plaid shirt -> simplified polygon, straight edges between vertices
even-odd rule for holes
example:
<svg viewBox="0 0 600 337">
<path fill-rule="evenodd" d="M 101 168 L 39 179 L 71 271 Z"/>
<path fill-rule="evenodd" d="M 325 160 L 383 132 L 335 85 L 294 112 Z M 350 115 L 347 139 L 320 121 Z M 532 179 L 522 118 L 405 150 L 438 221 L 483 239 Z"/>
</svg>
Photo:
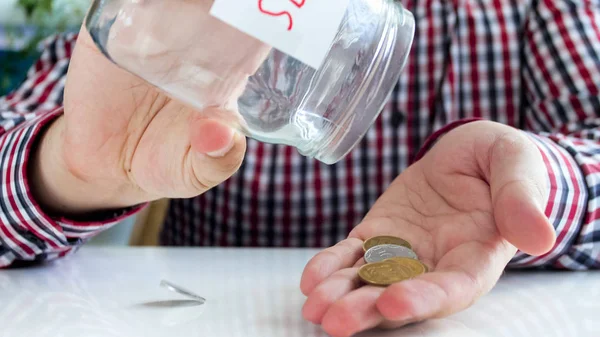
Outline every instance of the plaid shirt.
<svg viewBox="0 0 600 337">
<path fill-rule="evenodd" d="M 545 211 L 557 231 L 557 243 L 553 250 L 544 256 L 533 257 L 518 253 L 510 263 L 516 267 L 544 266 L 573 269 L 596 268 L 600 266 L 600 143 L 600 6 L 597 0 L 454 0 L 403 0 L 404 5 L 415 14 L 417 25 L 415 41 L 407 66 L 384 111 L 356 149 L 336 165 L 328 166 L 301 156 L 291 147 L 249 141 L 246 158 L 238 174 L 198 198 L 172 201 L 161 238 L 164 245 L 322 247 L 331 245 L 344 238 L 361 219 L 394 178 L 414 160 L 425 142 L 470 118 L 483 118 L 511 125 L 526 132 L 537 145 L 546 165 L 551 194 Z M 105 218 L 82 222 L 47 216 L 28 192 L 27 167 L 30 150 L 41 128 L 60 114 L 65 77 L 76 35 L 61 35 L 48 40 L 42 57 L 31 69 L 21 88 L 0 100 L 0 182 L 0 266 L 6 266 L 17 260 L 44 260 L 66 255 L 92 235 L 111 226 L 127 214 L 107 214 Z"/>
</svg>

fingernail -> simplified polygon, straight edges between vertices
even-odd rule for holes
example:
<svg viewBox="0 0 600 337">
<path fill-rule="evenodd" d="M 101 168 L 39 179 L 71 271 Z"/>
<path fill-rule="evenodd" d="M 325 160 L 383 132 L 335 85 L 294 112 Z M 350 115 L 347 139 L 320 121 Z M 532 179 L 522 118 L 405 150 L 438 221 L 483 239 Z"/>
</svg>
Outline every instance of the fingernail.
<svg viewBox="0 0 600 337">
<path fill-rule="evenodd" d="M 229 134 L 228 139 L 229 139 L 225 146 L 218 150 L 207 152 L 206 155 L 213 158 L 219 158 L 223 157 L 234 147 L 236 134 L 234 130 L 233 129 L 229 129 Z"/>
</svg>

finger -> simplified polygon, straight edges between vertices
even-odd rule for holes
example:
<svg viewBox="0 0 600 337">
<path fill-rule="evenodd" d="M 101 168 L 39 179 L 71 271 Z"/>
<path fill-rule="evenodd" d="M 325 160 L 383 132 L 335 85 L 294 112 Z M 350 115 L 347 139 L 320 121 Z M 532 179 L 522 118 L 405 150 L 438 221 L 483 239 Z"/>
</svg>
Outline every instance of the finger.
<svg viewBox="0 0 600 337">
<path fill-rule="evenodd" d="M 323 317 L 322 322 L 323 329 L 329 334 L 335 337 L 343 337 L 350 336 L 358 332 L 376 327 L 384 321 L 376 306 L 377 301 L 385 289 L 380 287 L 366 286 L 351 292 L 333 304 Z"/>
<path fill-rule="evenodd" d="M 190 127 L 191 140 L 191 164 L 195 179 L 194 183 L 197 185 L 198 192 L 202 192 L 215 186 L 228 178 L 235 173 L 241 164 L 245 151 L 245 138 L 237 133 L 229 127 L 215 120 L 197 118 L 192 120 Z"/>
<path fill-rule="evenodd" d="M 318 285 L 309 295 L 303 307 L 302 314 L 305 319 L 316 324 L 321 324 L 324 315 L 332 304 L 356 288 L 360 285 L 360 280 L 358 277 L 358 268 L 350 268 L 339 270 Z"/>
<path fill-rule="evenodd" d="M 377 303 L 377 308 L 385 319 L 395 322 L 404 322 L 444 316 L 456 312 L 469 306 L 474 298 L 473 290 L 468 287 L 474 283 L 462 272 L 436 272 L 414 279 L 394 284 L 388 287 Z"/>
<path fill-rule="evenodd" d="M 338 270 L 351 267 L 362 257 L 363 253 L 362 247 L 363 241 L 355 238 L 348 238 L 331 247 L 328 248 L 319 253 L 309 261 L 303 272 L 301 280 L 301 290 L 304 295 L 310 294 L 316 286 L 329 276 Z"/>
<path fill-rule="evenodd" d="M 353 266 L 354 267 L 360 267 L 366 264 L 366 260 L 365 262 L 364 258 L 360 258 Z"/>
<path fill-rule="evenodd" d="M 215 120 L 203 118 L 200 116 L 194 116 L 191 125 L 191 140 L 192 148 L 197 152 L 213 157 L 223 157 L 230 151 L 235 144 L 235 133 L 233 129 Z M 202 115 L 217 115 L 221 112 L 217 109 L 211 109 L 203 111 Z"/>
<path fill-rule="evenodd" d="M 443 317 L 467 308 L 481 296 L 489 291 L 496 283 L 515 251 L 509 244 L 498 243 L 473 243 L 454 250 L 445 255 L 439 262 L 435 272 L 423 274 L 416 278 L 391 285 L 387 288 L 378 301 L 377 306 L 382 315 L 388 320 L 398 322 L 405 322 L 418 321 L 430 318 Z"/>
<path fill-rule="evenodd" d="M 549 251 L 555 243 L 555 232 L 544 212 L 549 192 L 546 183 L 546 169 L 539 151 L 533 143 L 526 136 L 516 132 L 509 132 L 497 139 L 492 146 L 490 153 L 490 185 L 494 210 L 494 218 L 501 235 L 518 248 L 524 252 L 533 255 L 540 255 Z"/>
</svg>

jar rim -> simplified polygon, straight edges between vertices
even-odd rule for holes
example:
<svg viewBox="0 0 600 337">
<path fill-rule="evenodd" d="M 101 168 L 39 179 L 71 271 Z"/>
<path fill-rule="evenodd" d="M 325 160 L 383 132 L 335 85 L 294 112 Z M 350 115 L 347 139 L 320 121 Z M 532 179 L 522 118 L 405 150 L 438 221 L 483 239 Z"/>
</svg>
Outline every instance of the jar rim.
<svg viewBox="0 0 600 337">
<path fill-rule="evenodd" d="M 413 14 L 397 2 L 389 2 L 390 6 L 386 20 L 387 32 L 383 34 L 378 47 L 382 47 L 381 51 L 373 60 L 367 75 L 369 79 L 362 83 L 358 94 L 354 95 L 346 113 L 346 120 L 342 122 L 344 126 L 332 131 L 325 139 L 318 142 L 319 146 L 310 153 L 306 154 L 326 164 L 334 164 L 346 156 L 362 139 L 383 110 L 408 60 L 415 33 L 415 22 Z M 400 65 L 394 68 L 393 63 Z"/>
</svg>

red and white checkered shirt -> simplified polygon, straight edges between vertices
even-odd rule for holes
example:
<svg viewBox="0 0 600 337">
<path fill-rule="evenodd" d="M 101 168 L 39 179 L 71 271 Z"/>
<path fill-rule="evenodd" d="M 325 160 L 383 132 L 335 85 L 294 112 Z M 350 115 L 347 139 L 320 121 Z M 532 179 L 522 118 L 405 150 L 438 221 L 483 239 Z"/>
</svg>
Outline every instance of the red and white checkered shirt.
<svg viewBox="0 0 600 337">
<path fill-rule="evenodd" d="M 482 118 L 497 121 L 524 130 L 537 144 L 546 165 L 551 192 L 546 213 L 556 229 L 558 239 L 553 251 L 539 258 L 518 253 L 510 264 L 515 267 L 540 266 L 574 269 L 600 268 L 600 3 L 596 0 L 565 1 L 551 0 L 404 0 L 403 4 L 415 14 L 417 26 L 413 49 L 405 70 L 386 108 L 357 148 L 338 164 L 329 166 L 301 156 L 291 147 L 249 141 L 246 158 L 239 172 L 227 181 L 197 198 L 172 201 L 161 239 L 164 245 L 321 247 L 331 245 L 344 238 L 397 175 L 413 161 L 425 142 L 438 130 L 447 130 L 469 118 Z M 40 129 L 60 114 L 65 78 L 76 35 L 62 35 L 48 39 L 42 57 L 29 71 L 27 79 L 19 89 L 0 100 L 0 210 L 0 266 L 7 266 L 16 261 L 52 259 L 72 251 L 92 235 L 109 227 L 128 213 L 108 214 L 103 218 L 82 222 L 47 216 L 29 193 L 27 174 L 28 159 Z"/>
</svg>

